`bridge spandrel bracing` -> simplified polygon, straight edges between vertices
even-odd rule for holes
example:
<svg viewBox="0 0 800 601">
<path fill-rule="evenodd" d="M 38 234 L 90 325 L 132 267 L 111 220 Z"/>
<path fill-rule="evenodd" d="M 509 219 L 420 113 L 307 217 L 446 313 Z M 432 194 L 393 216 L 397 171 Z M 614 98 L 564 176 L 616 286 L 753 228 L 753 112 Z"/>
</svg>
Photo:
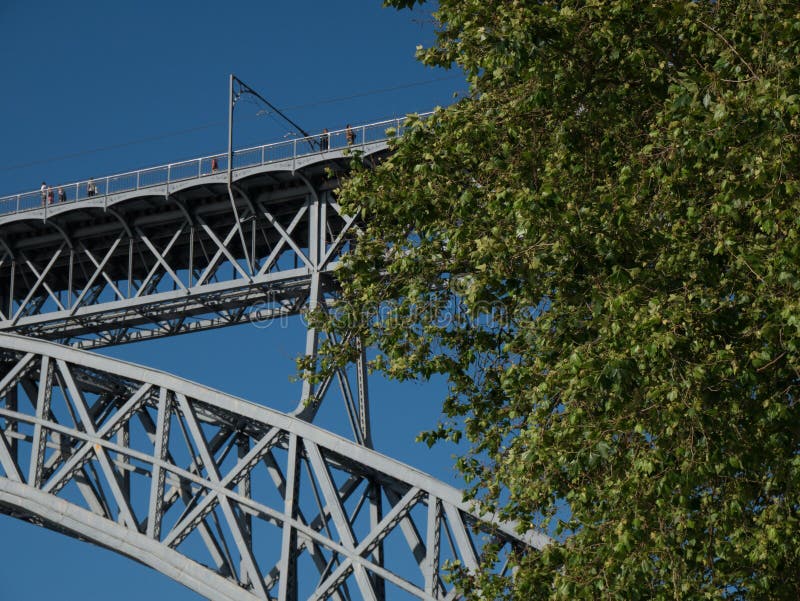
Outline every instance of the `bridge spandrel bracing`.
<svg viewBox="0 0 800 601">
<path fill-rule="evenodd" d="M 323 295 L 334 286 L 328 276 L 340 252 L 348 247 L 356 221 L 342 214 L 334 197 L 338 174 L 345 171 L 349 157 L 320 158 L 296 172 L 276 170 L 274 164 L 245 170 L 234 182 L 235 212 L 225 183 L 219 175 L 193 180 L 162 195 L 149 190 L 112 195 L 99 202 L 75 203 L 44 219 L 38 210 L 0 217 L 0 329 L 84 347 L 95 347 L 243 323 L 255 317 L 261 320 L 298 313 L 308 301 L 313 274 L 317 271 Z"/>
</svg>

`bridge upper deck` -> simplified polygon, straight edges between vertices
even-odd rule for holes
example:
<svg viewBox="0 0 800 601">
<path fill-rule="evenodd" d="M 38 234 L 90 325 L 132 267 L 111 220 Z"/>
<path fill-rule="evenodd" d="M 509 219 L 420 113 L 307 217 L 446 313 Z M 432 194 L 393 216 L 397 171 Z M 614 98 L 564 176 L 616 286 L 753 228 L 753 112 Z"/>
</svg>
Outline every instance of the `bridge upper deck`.
<svg viewBox="0 0 800 601">
<path fill-rule="evenodd" d="M 79 207 L 104 208 L 137 196 L 165 196 L 173 192 L 204 183 L 217 184 L 225 182 L 228 168 L 228 154 L 223 153 L 112 175 L 52 186 L 42 189 L 0 197 L 0 225 L 21 219 L 45 219 Z M 340 159 L 350 151 L 357 150 L 369 154 L 385 149 L 389 138 L 402 134 L 404 118 L 395 118 L 307 137 L 303 137 L 236 150 L 232 154 L 233 179 L 239 179 L 255 173 L 271 171 L 293 172 L 315 162 Z"/>
<path fill-rule="evenodd" d="M 286 141 L 235 151 L 232 161 L 232 189 L 228 191 L 227 155 L 211 156 L 55 187 L 52 203 L 38 191 L 0 198 L 0 329 L 85 346 L 103 345 L 241 323 L 250 319 L 248 311 L 259 306 L 265 317 L 298 313 L 309 297 L 315 273 L 330 274 L 340 252 L 346 251 L 359 220 L 342 213 L 333 193 L 357 151 L 366 160 L 376 160 L 388 152 L 390 137 L 402 133 L 403 119 L 392 119 L 353 128 L 351 137 L 346 130 L 329 132 L 323 145 L 321 136 Z M 326 276 L 321 291 L 332 289 L 333 281 Z M 67 200 L 57 202 L 58 187 L 64 191 Z"/>
</svg>

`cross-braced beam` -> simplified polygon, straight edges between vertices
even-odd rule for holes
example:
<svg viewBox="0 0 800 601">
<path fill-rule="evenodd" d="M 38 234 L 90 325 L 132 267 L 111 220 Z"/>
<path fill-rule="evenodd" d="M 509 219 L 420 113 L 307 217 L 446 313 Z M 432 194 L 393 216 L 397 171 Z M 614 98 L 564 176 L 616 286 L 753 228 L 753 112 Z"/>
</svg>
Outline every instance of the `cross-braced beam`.
<svg viewBox="0 0 800 601">
<path fill-rule="evenodd" d="M 535 552 L 549 541 L 534 531 L 520 536 L 512 524 L 501 523 L 462 502 L 460 492 L 412 468 L 319 429 L 303 421 L 163 373 L 51 343 L 16 336 L 0 335 L 0 511 L 103 545 L 157 569 L 213 599 L 386 599 L 390 590 L 401 590 L 415 598 L 433 600 L 457 598 L 457 593 L 445 576 L 450 561 L 476 570 L 486 541 L 499 542 L 507 554 Z"/>
</svg>

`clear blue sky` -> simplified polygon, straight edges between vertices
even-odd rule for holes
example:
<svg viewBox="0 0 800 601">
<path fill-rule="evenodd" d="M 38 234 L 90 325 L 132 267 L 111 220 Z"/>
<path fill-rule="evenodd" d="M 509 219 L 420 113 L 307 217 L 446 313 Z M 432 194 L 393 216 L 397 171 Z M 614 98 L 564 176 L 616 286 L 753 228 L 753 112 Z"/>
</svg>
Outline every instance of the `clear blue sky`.
<svg viewBox="0 0 800 601">
<path fill-rule="evenodd" d="M 243 0 L 223 2 L 177 0 L 128 2 L 0 0 L 0 196 L 37 189 L 43 179 L 53 185 L 224 151 L 227 143 L 228 74 L 234 73 L 310 132 L 369 122 L 448 104 L 466 85 L 456 72 L 427 70 L 414 60 L 415 46 L 433 41 L 433 27 L 428 8 L 411 13 L 382 8 L 380 0 Z M 157 573 L 111 553 L 5 517 L 0 517 L 0 601 L 59 599 L 70 601 L 154 599 L 187 600 L 200 598 Z M 107 354 L 159 368 L 282 410 L 293 408 L 300 388 L 287 380 L 303 344 L 302 330 L 295 326 L 284 330 L 275 325 L 264 329 L 247 326 L 109 349 Z M 431 450 L 413 442 L 415 435 L 438 420 L 442 385 L 396 385 L 374 380 L 371 385 L 376 448 L 457 485 L 452 468 L 454 446 Z M 258 106 L 244 102 L 236 105 L 236 147 L 281 140 L 292 128 L 267 116 L 257 116 Z M 327 426 L 337 429 L 340 406 L 327 405 Z"/>
</svg>

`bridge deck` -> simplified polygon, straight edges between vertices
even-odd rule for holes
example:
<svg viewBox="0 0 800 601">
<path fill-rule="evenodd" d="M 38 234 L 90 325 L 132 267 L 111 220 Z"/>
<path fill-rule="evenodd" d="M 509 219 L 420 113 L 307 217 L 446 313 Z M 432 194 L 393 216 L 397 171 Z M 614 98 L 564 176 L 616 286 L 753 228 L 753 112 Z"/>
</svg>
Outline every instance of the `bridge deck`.
<svg viewBox="0 0 800 601">
<path fill-rule="evenodd" d="M 118 198 L 120 194 L 129 193 L 136 194 L 143 191 L 162 196 L 190 184 L 194 180 L 223 181 L 228 168 L 228 154 L 218 154 L 97 178 L 62 184 L 52 185 L 47 188 L 0 197 L 0 224 L 8 215 L 36 211 L 39 218 L 64 211 L 64 205 L 104 203 L 107 196 Z M 342 155 L 342 151 L 352 149 L 366 151 L 377 142 L 385 145 L 388 130 L 393 130 L 395 135 L 402 133 L 403 119 L 395 118 L 352 128 L 354 139 L 352 145 L 347 142 L 347 130 L 332 131 L 325 135 L 325 150 L 320 149 L 323 134 L 292 139 L 233 151 L 232 169 L 238 173 L 251 168 L 272 165 L 278 170 L 296 171 L 310 161 L 315 162 L 321 158 L 335 158 Z M 59 190 L 63 191 L 63 201 L 59 199 Z"/>
<path fill-rule="evenodd" d="M 300 139 L 235 151 L 232 172 L 234 202 L 228 193 L 225 156 L 203 158 L 62 186 L 68 192 L 67 202 L 43 203 L 39 191 L 0 198 L 0 244 L 0 329 L 90 347 L 230 325 L 251 319 L 253 309 L 260 319 L 299 312 L 308 298 L 313 273 L 329 274 L 339 252 L 348 246 L 355 220 L 341 214 L 333 193 L 357 150 L 364 160 L 378 160 L 388 151 L 387 128 L 401 129 L 401 121 L 391 120 L 355 128 L 356 143 L 348 146 L 342 132 L 331 132 L 327 150 L 312 147 L 313 139 Z M 323 277 L 320 282 L 323 293 L 332 289 L 332 281 Z M 88 197 L 89 185 L 96 185 L 97 193 Z M 216 160 L 218 171 L 212 172 L 212 160 Z"/>
</svg>

